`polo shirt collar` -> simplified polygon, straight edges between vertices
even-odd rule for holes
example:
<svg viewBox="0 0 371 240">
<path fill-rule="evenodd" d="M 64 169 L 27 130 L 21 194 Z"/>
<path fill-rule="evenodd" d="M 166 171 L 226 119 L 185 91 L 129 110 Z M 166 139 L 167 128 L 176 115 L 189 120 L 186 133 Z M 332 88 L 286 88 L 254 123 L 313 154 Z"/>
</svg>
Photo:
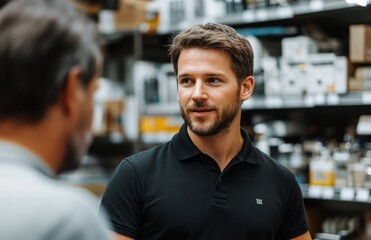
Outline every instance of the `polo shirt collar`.
<svg viewBox="0 0 371 240">
<path fill-rule="evenodd" d="M 178 133 L 173 137 L 171 141 L 176 153 L 179 160 L 186 160 L 203 154 L 194 144 L 190 138 L 187 131 L 187 125 L 184 123 L 181 127 L 179 133 Z"/>
<path fill-rule="evenodd" d="M 4 163 L 11 164 L 27 166 L 31 168 L 35 169 L 45 175 L 54 179 L 55 175 L 49 166 L 44 163 L 40 158 L 33 153 L 27 149 L 17 144 L 8 141 L 4 141 L 0 140 L 0 164 Z"/>
<path fill-rule="evenodd" d="M 190 138 L 187 131 L 187 125 L 184 123 L 181 127 L 179 132 L 173 137 L 171 141 L 174 148 L 177 156 L 179 160 L 183 161 L 192 159 L 203 154 L 194 144 Z M 259 164 L 259 159 L 256 153 L 256 150 L 251 141 L 246 131 L 241 128 L 241 134 L 244 140 L 242 148 L 236 157 L 238 160 L 246 162 L 252 164 Z"/>
</svg>

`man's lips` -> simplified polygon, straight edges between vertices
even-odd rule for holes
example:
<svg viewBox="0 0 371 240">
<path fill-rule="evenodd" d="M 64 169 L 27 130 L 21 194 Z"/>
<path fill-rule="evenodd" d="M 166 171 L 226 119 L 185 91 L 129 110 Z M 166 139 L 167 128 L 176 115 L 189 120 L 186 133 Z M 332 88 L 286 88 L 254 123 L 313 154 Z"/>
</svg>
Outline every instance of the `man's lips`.
<svg viewBox="0 0 371 240">
<path fill-rule="evenodd" d="M 204 117 L 208 115 L 209 113 L 213 111 L 213 109 L 207 108 L 193 108 L 189 109 L 189 112 L 191 112 L 193 116 L 198 117 Z"/>
<path fill-rule="evenodd" d="M 213 110 L 209 108 L 208 108 L 191 108 L 190 111 L 195 112 L 208 112 Z"/>
</svg>

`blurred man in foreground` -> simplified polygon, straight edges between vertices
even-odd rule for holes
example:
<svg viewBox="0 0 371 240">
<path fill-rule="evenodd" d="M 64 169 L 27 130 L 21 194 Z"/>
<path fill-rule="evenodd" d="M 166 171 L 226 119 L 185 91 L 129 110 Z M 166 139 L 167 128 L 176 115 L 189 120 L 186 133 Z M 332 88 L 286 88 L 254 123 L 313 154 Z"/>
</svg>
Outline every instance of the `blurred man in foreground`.
<svg viewBox="0 0 371 240">
<path fill-rule="evenodd" d="M 99 218 L 96 211 L 97 203 L 95 198 L 83 190 L 64 185 L 53 179 L 56 174 L 77 167 L 79 160 L 84 154 L 89 142 L 93 105 L 93 94 L 97 87 L 103 61 L 102 48 L 95 26 L 69 3 L 65 0 L 14 0 L 0 10 L 0 239 L 13 240 L 25 239 L 32 240 L 74 239 L 78 240 L 111 239 L 104 224 Z"/>
</svg>

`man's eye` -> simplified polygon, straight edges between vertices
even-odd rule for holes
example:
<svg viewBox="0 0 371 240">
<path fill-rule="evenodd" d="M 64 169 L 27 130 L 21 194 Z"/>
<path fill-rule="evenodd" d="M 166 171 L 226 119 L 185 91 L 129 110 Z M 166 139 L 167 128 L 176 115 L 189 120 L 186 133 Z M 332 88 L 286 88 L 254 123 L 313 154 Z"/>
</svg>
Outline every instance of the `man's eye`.
<svg viewBox="0 0 371 240">
<path fill-rule="evenodd" d="M 182 79 L 180 80 L 180 84 L 190 84 L 191 82 L 191 80 L 187 78 Z"/>
<path fill-rule="evenodd" d="M 220 83 L 220 80 L 216 78 L 209 78 L 208 81 L 210 83 Z"/>
</svg>

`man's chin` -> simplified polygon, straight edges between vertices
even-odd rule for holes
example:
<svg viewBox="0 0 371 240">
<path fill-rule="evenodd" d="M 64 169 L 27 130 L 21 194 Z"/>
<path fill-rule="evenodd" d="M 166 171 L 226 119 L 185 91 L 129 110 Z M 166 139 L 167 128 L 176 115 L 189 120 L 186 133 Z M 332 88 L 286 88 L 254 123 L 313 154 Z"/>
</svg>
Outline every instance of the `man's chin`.
<svg viewBox="0 0 371 240">
<path fill-rule="evenodd" d="M 199 136 L 210 136 L 214 134 L 210 129 L 210 127 L 206 126 L 204 125 L 206 124 L 194 124 L 194 122 L 191 124 L 187 126 L 189 126 L 191 131 L 195 134 Z"/>
</svg>

